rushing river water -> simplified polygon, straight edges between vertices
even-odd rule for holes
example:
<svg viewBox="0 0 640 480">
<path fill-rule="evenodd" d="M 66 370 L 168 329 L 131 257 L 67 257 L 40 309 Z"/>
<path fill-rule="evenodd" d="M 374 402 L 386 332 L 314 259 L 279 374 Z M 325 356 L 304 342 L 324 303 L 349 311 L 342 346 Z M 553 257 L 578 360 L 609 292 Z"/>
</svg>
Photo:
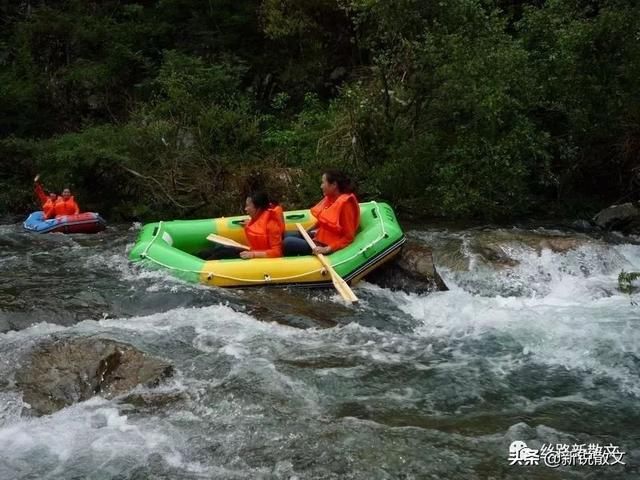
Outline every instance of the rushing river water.
<svg viewBox="0 0 640 480">
<path fill-rule="evenodd" d="M 221 290 L 182 283 L 163 272 L 144 270 L 128 263 L 126 254 L 136 236 L 136 227 L 120 226 L 94 236 L 36 235 L 24 233 L 19 225 L 1 225 L 0 238 L 0 480 L 11 479 L 433 479 L 536 478 L 545 479 L 640 478 L 640 306 L 616 288 L 619 271 L 640 271 L 640 241 L 605 241 L 541 230 L 493 229 L 410 231 L 409 235 L 432 246 L 436 263 L 450 291 L 421 296 L 361 284 L 355 289 L 362 302 L 348 307 L 333 292 L 278 289 Z M 33 418 L 14 387 L 14 375 L 34 346 L 51 337 L 110 337 L 170 361 L 176 368 L 175 376 L 154 389 L 138 388 L 140 402 L 94 398 L 45 417 Z M 544 445 L 615 445 L 626 453 L 621 466 L 509 466 L 509 445 L 521 440 L 534 450 Z M 575 248 L 556 253 L 537 242 L 553 234 L 577 240 Z M 504 253 L 511 263 L 486 260 L 487 245 Z"/>
</svg>

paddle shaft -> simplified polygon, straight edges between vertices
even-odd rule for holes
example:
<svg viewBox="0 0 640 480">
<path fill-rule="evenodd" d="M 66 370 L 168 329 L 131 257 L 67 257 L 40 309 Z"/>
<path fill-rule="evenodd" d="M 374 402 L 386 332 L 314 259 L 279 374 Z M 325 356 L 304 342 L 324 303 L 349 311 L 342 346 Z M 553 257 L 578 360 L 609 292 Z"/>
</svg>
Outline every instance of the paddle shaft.
<svg viewBox="0 0 640 480">
<path fill-rule="evenodd" d="M 250 247 L 246 245 L 240 243 L 226 237 L 211 233 L 207 236 L 207 240 L 218 243 L 224 245 L 241 249 L 246 250 L 250 250 Z"/>
</svg>

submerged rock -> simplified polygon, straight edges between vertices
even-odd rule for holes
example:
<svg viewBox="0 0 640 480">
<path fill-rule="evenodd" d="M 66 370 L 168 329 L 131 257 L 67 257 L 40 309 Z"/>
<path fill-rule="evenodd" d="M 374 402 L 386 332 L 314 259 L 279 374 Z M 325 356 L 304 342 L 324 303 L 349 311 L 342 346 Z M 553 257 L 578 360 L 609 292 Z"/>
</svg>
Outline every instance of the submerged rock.
<svg viewBox="0 0 640 480">
<path fill-rule="evenodd" d="M 366 280 L 383 287 L 395 290 L 401 290 L 414 293 L 424 293 L 449 290 L 436 270 L 433 260 L 431 249 L 416 241 L 408 239 L 399 255 L 389 262 L 378 268 L 367 276 Z"/>
<path fill-rule="evenodd" d="M 574 250 L 587 243 L 588 243 L 588 240 L 574 237 L 550 237 L 540 239 L 538 251 L 545 249 L 551 250 L 555 253 L 564 253 L 570 250 Z"/>
<path fill-rule="evenodd" d="M 501 245 L 497 244 L 490 244 L 478 245 L 476 249 L 478 254 L 479 254 L 489 263 L 493 265 L 497 268 L 512 267 L 516 266 L 520 263 L 518 260 L 511 258 Z"/>
<path fill-rule="evenodd" d="M 470 243 L 471 251 L 480 255 L 485 262 L 497 268 L 514 267 L 520 264 L 519 259 L 512 256 L 518 251 L 517 247 L 530 248 L 540 254 L 545 250 L 549 250 L 557 254 L 563 254 L 590 245 L 594 245 L 598 241 L 586 235 L 575 233 L 569 235 L 561 233 L 520 231 L 514 232 L 504 231 L 496 235 L 494 232 L 476 236 Z"/>
<path fill-rule="evenodd" d="M 594 222 L 600 227 L 606 230 L 617 230 L 626 234 L 635 233 L 640 233 L 640 206 L 636 201 L 623 204 L 610 206 L 597 214 L 594 218 Z"/>
<path fill-rule="evenodd" d="M 30 405 L 32 414 L 43 415 L 52 413 L 74 403 L 84 401 L 97 394 L 109 398 L 125 393 L 140 384 L 154 386 L 173 373 L 173 367 L 165 361 L 142 352 L 130 345 L 106 339 L 84 338 L 56 340 L 44 345 L 32 352 L 26 365 L 16 372 L 16 385 L 23 393 L 23 400 Z"/>
</svg>

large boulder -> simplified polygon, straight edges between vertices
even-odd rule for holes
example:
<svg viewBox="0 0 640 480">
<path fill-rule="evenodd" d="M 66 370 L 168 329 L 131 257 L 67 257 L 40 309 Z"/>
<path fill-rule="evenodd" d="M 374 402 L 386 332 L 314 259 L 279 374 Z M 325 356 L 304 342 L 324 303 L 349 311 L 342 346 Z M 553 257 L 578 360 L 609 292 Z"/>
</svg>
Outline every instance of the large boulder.
<svg viewBox="0 0 640 480">
<path fill-rule="evenodd" d="M 617 230 L 626 234 L 635 233 L 640 233 L 640 205 L 637 201 L 622 204 L 610 206 L 597 214 L 594 218 L 594 222 L 600 227 L 606 230 Z"/>
<path fill-rule="evenodd" d="M 16 385 L 23 393 L 23 400 L 31 406 L 31 413 L 35 415 L 49 414 L 77 402 L 84 401 L 95 395 L 111 398 L 129 391 L 139 384 L 153 386 L 174 372 L 172 366 L 165 361 L 142 352 L 130 345 L 106 339 L 84 338 L 82 339 L 58 339 L 43 345 L 30 353 L 30 357 L 24 366 L 16 372 Z"/>
<path fill-rule="evenodd" d="M 386 288 L 416 293 L 426 293 L 434 291 L 443 291 L 448 289 L 435 268 L 433 261 L 431 249 L 416 241 L 408 239 L 399 255 L 389 262 L 376 269 L 366 277 L 366 280 Z"/>
</svg>

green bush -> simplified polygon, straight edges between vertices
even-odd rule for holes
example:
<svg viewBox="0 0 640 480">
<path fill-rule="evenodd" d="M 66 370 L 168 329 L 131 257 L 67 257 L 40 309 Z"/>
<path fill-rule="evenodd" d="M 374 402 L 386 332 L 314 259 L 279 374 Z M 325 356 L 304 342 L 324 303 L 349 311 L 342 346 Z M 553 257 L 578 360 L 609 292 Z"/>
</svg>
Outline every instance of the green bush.
<svg viewBox="0 0 640 480">
<path fill-rule="evenodd" d="M 239 199 L 248 188 L 272 184 L 294 206 L 308 205 L 318 198 L 318 177 L 329 166 L 344 168 L 358 181 L 361 198 L 388 200 L 406 214 L 504 220 L 527 214 L 589 212 L 610 202 L 637 199 L 640 191 L 640 45 L 636 24 L 640 6 L 634 2 L 453 0 L 445 2 L 345 0 L 275 1 L 223 0 L 208 4 L 191 0 L 168 0 L 142 3 L 69 1 L 54 2 L 5 2 L 0 8 L 4 24 L 0 32 L 0 160 L 4 162 L 0 213 L 32 209 L 31 179 L 37 170 L 54 190 L 70 183 L 84 206 L 118 218 L 212 215 L 238 209 Z"/>
</svg>

